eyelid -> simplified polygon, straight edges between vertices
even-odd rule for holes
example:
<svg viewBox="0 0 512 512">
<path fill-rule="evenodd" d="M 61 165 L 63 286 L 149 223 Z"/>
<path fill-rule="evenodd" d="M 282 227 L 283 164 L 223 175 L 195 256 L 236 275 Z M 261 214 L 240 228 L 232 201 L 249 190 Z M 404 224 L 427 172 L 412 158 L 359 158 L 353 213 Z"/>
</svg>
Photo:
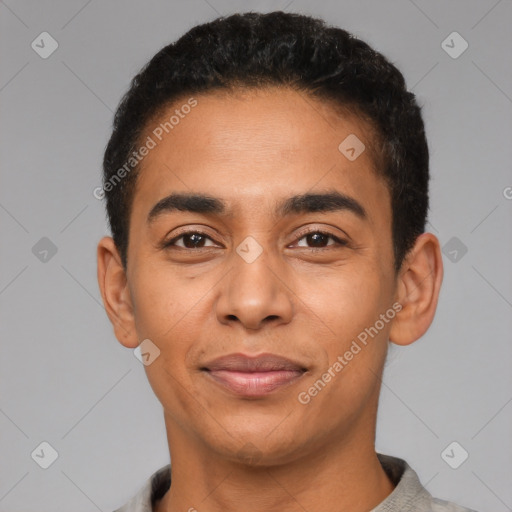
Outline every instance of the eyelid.
<svg viewBox="0 0 512 512">
<path fill-rule="evenodd" d="M 348 245 L 349 241 L 348 240 L 349 236 L 345 234 L 346 239 L 339 236 L 324 228 L 316 227 L 309 227 L 300 231 L 295 237 L 294 243 L 299 241 L 306 236 L 310 234 L 319 233 L 332 238 L 336 243 L 336 244 L 344 246 Z M 313 246 L 311 249 L 315 249 Z M 321 247 L 316 249 L 322 249 Z"/>
</svg>

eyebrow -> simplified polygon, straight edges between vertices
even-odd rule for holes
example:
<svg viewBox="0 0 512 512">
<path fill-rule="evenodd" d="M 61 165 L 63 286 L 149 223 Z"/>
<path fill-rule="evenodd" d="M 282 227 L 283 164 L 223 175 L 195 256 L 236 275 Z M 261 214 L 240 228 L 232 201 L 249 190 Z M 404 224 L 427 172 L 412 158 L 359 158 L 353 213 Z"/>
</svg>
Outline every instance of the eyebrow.
<svg viewBox="0 0 512 512">
<path fill-rule="evenodd" d="M 363 220 L 367 219 L 367 213 L 363 206 L 353 198 L 337 191 L 330 191 L 323 193 L 308 193 L 297 195 L 287 198 L 279 203 L 276 210 L 277 215 L 283 217 L 296 214 L 321 212 L 350 211 Z M 223 216 L 227 216 L 228 212 L 225 202 L 219 198 L 193 193 L 172 193 L 157 202 L 150 211 L 147 218 L 149 224 L 161 215 L 175 211 L 184 211 L 193 213 Z"/>
</svg>

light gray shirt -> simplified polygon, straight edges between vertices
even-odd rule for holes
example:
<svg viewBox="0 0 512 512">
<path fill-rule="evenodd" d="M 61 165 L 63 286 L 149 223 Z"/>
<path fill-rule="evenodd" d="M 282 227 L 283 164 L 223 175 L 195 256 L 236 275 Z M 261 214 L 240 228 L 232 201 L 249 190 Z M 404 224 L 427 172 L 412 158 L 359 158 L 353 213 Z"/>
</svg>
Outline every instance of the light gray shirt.
<svg viewBox="0 0 512 512">
<path fill-rule="evenodd" d="M 456 505 L 456 504 L 432 497 L 420 482 L 416 472 L 409 466 L 405 460 L 387 455 L 377 454 L 383 468 L 389 476 L 395 486 L 393 492 L 371 512 L 475 512 L 474 510 Z M 136 495 L 127 503 L 114 512 L 153 512 L 153 504 L 164 495 L 171 485 L 170 463 L 153 473 Z"/>
</svg>

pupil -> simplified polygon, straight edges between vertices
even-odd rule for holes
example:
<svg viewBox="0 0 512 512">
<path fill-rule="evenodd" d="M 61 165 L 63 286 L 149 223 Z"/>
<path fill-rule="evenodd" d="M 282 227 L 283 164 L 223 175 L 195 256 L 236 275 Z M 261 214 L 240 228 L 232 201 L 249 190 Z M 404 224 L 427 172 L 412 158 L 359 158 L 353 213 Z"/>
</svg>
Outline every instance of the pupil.
<svg viewBox="0 0 512 512">
<path fill-rule="evenodd" d="M 184 236 L 184 245 L 188 248 L 194 248 L 199 246 L 200 244 L 200 240 L 197 240 L 203 238 L 202 235 L 195 233 L 197 234 L 192 234 Z M 191 241 L 191 243 L 187 243 L 187 241 Z"/>
<path fill-rule="evenodd" d="M 320 241 L 320 245 L 321 245 L 322 239 L 328 238 L 325 235 L 321 233 L 314 233 L 309 235 L 308 236 L 309 240 L 308 241 L 314 243 L 312 244 L 318 247 L 319 245 L 317 242 Z"/>
</svg>

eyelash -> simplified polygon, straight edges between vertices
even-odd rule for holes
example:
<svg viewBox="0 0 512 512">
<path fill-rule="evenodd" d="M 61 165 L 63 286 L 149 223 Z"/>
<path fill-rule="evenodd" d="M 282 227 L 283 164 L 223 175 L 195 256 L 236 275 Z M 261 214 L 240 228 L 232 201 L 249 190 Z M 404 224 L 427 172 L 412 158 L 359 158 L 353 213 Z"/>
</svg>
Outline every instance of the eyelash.
<svg viewBox="0 0 512 512">
<path fill-rule="evenodd" d="M 314 247 L 309 247 L 309 249 L 314 249 L 319 250 L 326 249 L 335 245 L 343 247 L 348 245 L 347 241 L 338 237 L 327 231 L 316 229 L 300 232 L 295 242 L 299 241 L 311 234 L 318 234 L 326 236 L 334 240 L 336 244 L 327 245 L 326 247 L 322 247 L 318 248 Z M 178 247 L 174 245 L 177 241 L 185 236 L 197 234 L 206 238 L 213 241 L 207 234 L 201 231 L 197 230 L 191 230 L 189 231 L 183 232 L 169 241 L 163 243 L 163 248 Z M 195 251 L 199 249 L 204 249 L 201 247 L 196 249 L 183 247 L 179 248 L 192 251 Z M 308 248 L 307 246 L 302 248 Z"/>
</svg>

